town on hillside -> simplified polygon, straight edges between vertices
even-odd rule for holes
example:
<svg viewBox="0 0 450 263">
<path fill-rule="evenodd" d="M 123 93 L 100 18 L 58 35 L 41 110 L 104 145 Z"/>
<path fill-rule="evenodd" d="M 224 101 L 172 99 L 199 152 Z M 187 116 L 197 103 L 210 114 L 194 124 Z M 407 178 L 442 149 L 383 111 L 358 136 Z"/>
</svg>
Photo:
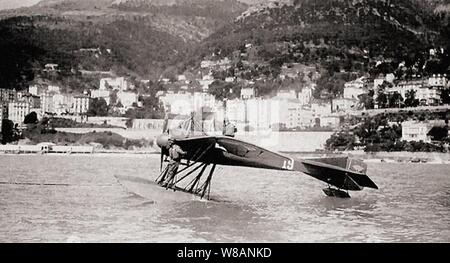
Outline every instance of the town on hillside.
<svg viewBox="0 0 450 263">
<path fill-rule="evenodd" d="M 47 78 L 38 78 L 29 85 L 27 90 L 17 90 L 13 88 L 0 88 L 1 105 L 0 111 L 3 121 L 2 128 L 11 127 L 18 133 L 25 129 L 27 124 L 44 119 L 56 120 L 65 119 L 72 120 L 71 124 L 85 124 L 110 125 L 127 129 L 150 130 L 161 129 L 162 120 L 167 113 L 171 115 L 171 119 L 184 119 L 193 112 L 201 113 L 203 121 L 211 121 L 202 128 L 214 131 L 226 119 L 233 123 L 240 132 L 265 131 L 340 131 L 349 125 L 350 116 L 368 116 L 388 112 L 430 110 L 445 111 L 450 110 L 450 82 L 447 74 L 434 74 L 427 76 L 413 75 L 408 78 L 397 78 L 394 73 L 385 74 L 357 76 L 343 84 L 342 90 L 335 95 L 322 92 L 317 96 L 319 74 L 315 67 L 296 63 L 283 63 L 276 80 L 265 79 L 259 76 L 252 78 L 247 66 L 252 63 L 255 51 L 251 44 L 247 44 L 244 51 L 234 52 L 232 56 L 223 58 L 214 54 L 202 61 L 197 67 L 198 71 L 181 74 L 167 74 L 156 81 L 144 80 L 123 76 L 118 76 L 109 72 L 98 73 L 91 86 L 78 93 L 72 88 L 58 85 L 51 80 L 59 74 L 58 64 L 46 64 L 42 71 Z M 403 128 L 400 140 L 431 142 L 431 138 L 428 133 L 434 126 L 448 127 L 445 121 L 437 122 L 425 118 L 421 119 L 406 119 L 400 124 Z M 438 50 L 430 48 L 430 56 L 435 56 Z M 37 118 L 27 118 L 32 112 Z M 82 72 L 82 74 L 94 74 L 91 72 Z M 9 143 L 3 139 L 3 143 Z"/>
</svg>

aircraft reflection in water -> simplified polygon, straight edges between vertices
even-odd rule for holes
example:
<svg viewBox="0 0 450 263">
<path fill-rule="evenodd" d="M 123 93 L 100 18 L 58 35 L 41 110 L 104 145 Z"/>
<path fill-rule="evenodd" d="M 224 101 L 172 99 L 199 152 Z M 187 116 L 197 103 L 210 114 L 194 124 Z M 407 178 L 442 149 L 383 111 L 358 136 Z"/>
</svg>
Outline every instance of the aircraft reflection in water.
<svg viewBox="0 0 450 263">
<path fill-rule="evenodd" d="M 348 157 L 303 159 L 294 159 L 249 143 L 226 136 L 209 136 L 201 130 L 197 132 L 199 124 L 195 122 L 194 113 L 185 121 L 176 129 L 168 130 L 168 117 L 166 116 L 162 135 L 156 139 L 156 143 L 161 149 L 161 173 L 156 180 L 161 185 L 167 189 L 186 192 L 203 197 L 209 198 L 211 181 L 216 165 L 239 166 L 286 171 L 299 171 L 327 183 L 328 187 L 323 190 L 326 195 L 344 198 L 349 198 L 348 190 L 359 191 L 366 187 L 378 189 L 377 185 L 366 175 L 367 167 L 362 161 Z M 170 163 L 162 170 L 164 159 L 169 156 L 170 143 L 180 146 L 185 153 L 180 163 L 183 168 L 170 177 Z M 206 169 L 211 166 L 206 176 L 204 176 Z"/>
</svg>

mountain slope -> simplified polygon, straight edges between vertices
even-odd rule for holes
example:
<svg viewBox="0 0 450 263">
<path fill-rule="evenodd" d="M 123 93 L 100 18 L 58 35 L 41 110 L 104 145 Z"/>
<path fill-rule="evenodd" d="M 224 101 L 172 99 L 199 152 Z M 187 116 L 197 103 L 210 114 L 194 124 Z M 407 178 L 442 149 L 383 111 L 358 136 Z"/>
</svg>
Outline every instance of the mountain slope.
<svg viewBox="0 0 450 263">
<path fill-rule="evenodd" d="M 85 0 L 45 0 L 35 6 L 1 13 L 0 28 L 0 55 L 3 61 L 0 67 L 0 85 L 7 87 L 25 86 L 27 80 L 33 79 L 37 71 L 47 63 L 58 63 L 62 69 L 61 78 L 69 77 L 79 70 L 92 70 L 107 71 L 111 69 L 119 74 L 131 74 L 146 78 L 157 78 L 165 68 L 177 64 L 186 55 L 188 50 L 222 26 L 228 23 L 248 7 L 236 1 L 176 0 L 173 5 L 148 5 L 149 1 L 141 0 L 126 1 L 100 0 L 91 1 Z M 79 50 L 98 48 L 98 53 L 87 53 Z"/>
<path fill-rule="evenodd" d="M 282 64 L 293 62 L 313 66 L 323 75 L 318 84 L 341 83 L 343 79 L 348 80 L 349 74 L 362 75 L 369 73 L 373 76 L 383 73 L 397 73 L 399 78 L 417 74 L 444 73 L 450 65 L 448 50 L 450 50 L 448 27 L 441 17 L 434 14 L 432 6 L 428 5 L 423 6 L 423 1 L 407 0 L 390 1 L 386 0 L 331 0 L 327 1 L 309 0 L 298 0 L 287 3 L 273 3 L 251 7 L 232 24 L 209 36 L 191 56 L 196 58 L 187 62 L 192 68 L 201 59 L 214 53 L 224 57 L 233 57 L 237 53 L 247 53 L 246 44 L 252 44 L 253 57 L 249 67 L 243 70 L 252 71 L 252 76 L 266 75 L 262 78 L 273 78 L 280 70 Z M 429 61 L 429 48 L 444 47 L 446 53 L 433 61 Z M 336 94 L 342 91 L 334 86 L 329 92 Z M 406 66 L 399 69 L 401 63 Z"/>
</svg>

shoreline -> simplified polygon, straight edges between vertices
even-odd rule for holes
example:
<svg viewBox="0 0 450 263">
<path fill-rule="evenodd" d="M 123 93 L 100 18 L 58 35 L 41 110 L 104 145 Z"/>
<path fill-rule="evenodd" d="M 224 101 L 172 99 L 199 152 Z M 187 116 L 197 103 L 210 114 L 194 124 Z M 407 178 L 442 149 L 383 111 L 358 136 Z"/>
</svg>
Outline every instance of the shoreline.
<svg viewBox="0 0 450 263">
<path fill-rule="evenodd" d="M 404 163 L 427 164 L 450 164 L 450 153 L 426 152 L 378 152 L 374 153 L 354 152 L 350 151 L 346 152 L 286 152 L 281 151 L 280 153 L 286 155 L 295 156 L 299 158 L 326 157 L 338 157 L 347 156 L 363 160 L 366 163 L 395 163 L 400 164 Z M 159 157 L 160 152 L 158 150 L 144 151 L 116 150 L 111 150 L 109 151 L 103 151 L 88 153 L 74 153 L 48 152 L 42 153 L 34 152 L 0 152 L 0 156 L 62 156 L 83 157 L 87 156 L 92 157 L 105 157 L 110 156 L 133 157 Z"/>
</svg>

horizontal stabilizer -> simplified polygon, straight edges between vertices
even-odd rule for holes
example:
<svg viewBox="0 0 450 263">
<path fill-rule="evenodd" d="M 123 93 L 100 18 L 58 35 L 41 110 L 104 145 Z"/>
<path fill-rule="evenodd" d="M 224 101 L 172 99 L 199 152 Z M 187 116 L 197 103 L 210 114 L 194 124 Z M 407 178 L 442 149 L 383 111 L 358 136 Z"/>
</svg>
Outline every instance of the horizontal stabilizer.
<svg viewBox="0 0 450 263">
<path fill-rule="evenodd" d="M 346 157 L 342 157 L 338 158 L 327 158 L 305 159 L 297 161 L 296 164 L 295 170 L 300 171 L 326 183 L 337 187 L 341 189 L 357 191 L 363 189 L 363 187 L 378 189 L 378 186 L 365 174 L 367 169 L 366 164 L 359 160 Z"/>
</svg>

